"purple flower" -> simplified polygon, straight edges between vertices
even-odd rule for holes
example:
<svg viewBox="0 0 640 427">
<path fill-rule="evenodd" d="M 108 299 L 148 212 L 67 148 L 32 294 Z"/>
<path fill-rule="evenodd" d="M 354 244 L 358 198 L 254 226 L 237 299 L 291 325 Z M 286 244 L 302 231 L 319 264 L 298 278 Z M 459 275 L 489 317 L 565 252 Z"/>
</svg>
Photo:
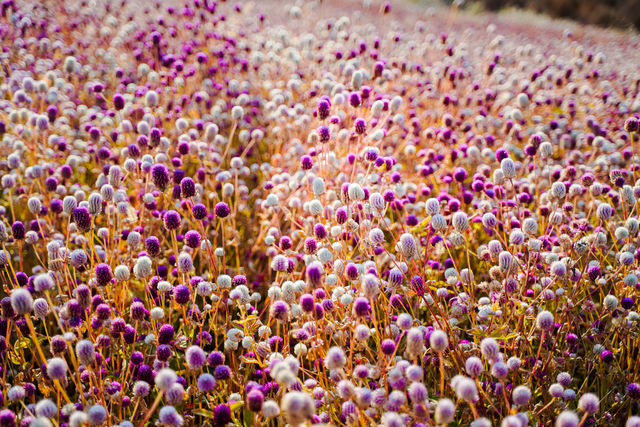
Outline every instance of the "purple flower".
<svg viewBox="0 0 640 427">
<path fill-rule="evenodd" d="M 109 265 L 102 263 L 95 266 L 95 273 L 96 281 L 99 286 L 105 286 L 110 282 L 113 277 L 111 269 Z"/>
<path fill-rule="evenodd" d="M 170 181 L 168 168 L 162 164 L 155 164 L 151 170 L 152 179 L 155 186 L 160 190 L 164 190 Z"/>
<path fill-rule="evenodd" d="M 215 210 L 215 215 L 220 218 L 226 218 L 230 213 L 230 209 L 228 205 L 224 202 L 219 202 L 215 205 L 214 212 Z"/>
<path fill-rule="evenodd" d="M 77 226 L 80 231 L 86 231 L 90 229 L 92 224 L 91 217 L 90 213 L 86 207 L 81 206 L 73 209 L 73 216 L 74 222 Z"/>
<path fill-rule="evenodd" d="M 166 230 L 175 230 L 180 227 L 181 219 L 180 215 L 177 211 L 173 210 L 168 210 L 164 215 L 163 220 Z"/>
<path fill-rule="evenodd" d="M 218 426 L 224 426 L 228 424 L 232 420 L 231 415 L 231 411 L 228 405 L 223 404 L 219 404 L 214 408 L 213 415 L 213 423 Z"/>
<path fill-rule="evenodd" d="M 218 365 L 214 370 L 214 374 L 213 374 L 216 380 L 220 381 L 225 380 L 230 378 L 231 374 L 231 370 L 228 366 L 224 365 Z"/>
</svg>

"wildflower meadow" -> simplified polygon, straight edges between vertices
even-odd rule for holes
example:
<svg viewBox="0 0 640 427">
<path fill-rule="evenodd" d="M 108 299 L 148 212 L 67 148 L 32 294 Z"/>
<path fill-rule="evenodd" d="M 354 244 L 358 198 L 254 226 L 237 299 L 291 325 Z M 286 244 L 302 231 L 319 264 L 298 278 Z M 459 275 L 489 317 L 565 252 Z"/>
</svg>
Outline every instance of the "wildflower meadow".
<svg viewBox="0 0 640 427">
<path fill-rule="evenodd" d="M 607 30 L 525 13 L 490 14 L 400 1 L 363 0 L 255 1 L 173 0 L 0 0 L 0 427 L 159 426 L 404 426 L 538 427 L 640 426 L 640 140 L 640 35 L 631 31 Z"/>
</svg>

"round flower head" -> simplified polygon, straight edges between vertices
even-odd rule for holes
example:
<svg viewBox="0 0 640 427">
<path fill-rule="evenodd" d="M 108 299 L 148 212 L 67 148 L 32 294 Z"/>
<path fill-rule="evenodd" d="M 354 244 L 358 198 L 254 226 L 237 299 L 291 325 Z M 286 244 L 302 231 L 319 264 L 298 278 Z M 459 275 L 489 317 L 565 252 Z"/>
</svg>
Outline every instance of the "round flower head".
<svg viewBox="0 0 640 427">
<path fill-rule="evenodd" d="M 590 393 L 586 393 L 580 397 L 578 404 L 578 407 L 583 411 L 590 414 L 594 414 L 598 412 L 599 408 L 599 401 L 598 397 L 594 394 Z"/>
<path fill-rule="evenodd" d="M 203 373 L 198 377 L 197 384 L 198 390 L 201 392 L 207 393 L 211 391 L 215 388 L 216 382 L 215 378 L 211 374 L 207 373 Z"/>
<path fill-rule="evenodd" d="M 159 390 L 166 391 L 170 389 L 173 384 L 177 381 L 177 375 L 173 370 L 168 368 L 164 368 L 157 373 L 154 381 Z"/>
<path fill-rule="evenodd" d="M 18 385 L 11 387 L 7 392 L 7 399 L 10 401 L 19 401 L 25 398 L 26 392 L 24 387 Z"/>
<path fill-rule="evenodd" d="M 4 410 L 0 410 L 0 425 L 4 427 L 16 427 L 17 423 L 15 414 L 11 410 L 7 409 L 2 409 Z"/>
<path fill-rule="evenodd" d="M 439 400 L 436 406 L 435 415 L 436 423 L 445 425 L 452 422 L 454 418 L 456 409 L 454 402 L 449 399 L 444 398 Z"/>
<path fill-rule="evenodd" d="M 97 404 L 90 407 L 87 412 L 88 420 L 91 425 L 97 426 L 103 424 L 107 420 L 108 414 L 106 410 L 102 405 Z"/>
<path fill-rule="evenodd" d="M 165 406 L 160 409 L 158 415 L 159 419 L 162 424 L 166 426 L 180 426 L 184 423 L 183 417 L 179 415 L 176 409 L 172 406 Z"/>
<path fill-rule="evenodd" d="M 640 427 L 640 416 L 633 416 L 629 417 L 625 425 L 625 427 Z"/>
<path fill-rule="evenodd" d="M 214 408 L 213 415 L 213 420 L 215 425 L 227 425 L 231 420 L 231 412 L 229 406 L 223 404 L 219 404 Z"/>
<path fill-rule="evenodd" d="M 491 373 L 494 377 L 499 378 L 505 378 L 508 374 L 509 371 L 507 366 L 504 362 L 500 361 L 496 361 L 492 366 L 491 369 Z"/>
<path fill-rule="evenodd" d="M 445 332 L 441 330 L 435 330 L 430 334 L 429 341 L 431 347 L 437 352 L 441 352 L 445 350 L 448 346 L 448 338 Z"/>
<path fill-rule="evenodd" d="M 94 346 L 92 342 L 88 340 L 81 340 L 76 343 L 75 350 L 78 360 L 81 364 L 86 365 L 90 365 L 94 363 L 95 357 L 95 353 Z"/>
<path fill-rule="evenodd" d="M 165 165 L 161 164 L 155 164 L 151 169 L 151 174 L 154 185 L 159 189 L 162 190 L 168 185 L 170 180 L 169 175 L 169 170 Z"/>
<path fill-rule="evenodd" d="M 294 391 L 286 393 L 282 399 L 282 408 L 287 422 L 293 425 L 298 425 L 304 422 L 314 414 L 315 410 L 315 404 L 312 396 L 303 392 Z"/>
<path fill-rule="evenodd" d="M 471 377 L 475 378 L 479 376 L 483 371 L 483 364 L 480 358 L 472 356 L 466 360 L 465 365 L 465 370 Z"/>
<path fill-rule="evenodd" d="M 178 255 L 177 263 L 178 267 L 178 271 L 182 273 L 187 273 L 193 271 L 194 267 L 193 261 L 190 254 L 186 253 L 187 252 L 183 252 Z"/>
<path fill-rule="evenodd" d="M 42 298 L 37 298 L 33 303 L 33 310 L 36 317 L 43 319 L 49 314 L 49 305 L 46 299 Z"/>
<path fill-rule="evenodd" d="M 488 419 L 484 417 L 481 417 L 474 420 L 470 423 L 470 427 L 492 427 L 492 423 Z"/>
<path fill-rule="evenodd" d="M 548 331 L 554 327 L 554 319 L 553 314 L 548 311 L 542 311 L 537 315 L 536 320 L 536 324 L 539 329 Z"/>
<path fill-rule="evenodd" d="M 34 302 L 30 292 L 24 288 L 19 288 L 12 291 L 10 299 L 12 309 L 17 315 L 22 316 L 28 314 L 32 311 Z"/>
<path fill-rule="evenodd" d="M 426 388 L 423 383 L 418 382 L 414 382 L 409 385 L 408 389 L 408 393 L 409 397 L 414 404 L 421 404 L 425 402 L 428 397 L 428 393 Z"/>
<path fill-rule="evenodd" d="M 253 412 L 259 412 L 262 408 L 264 400 L 264 395 L 261 391 L 256 389 L 253 389 L 247 393 L 247 405 L 249 409 Z"/>
<path fill-rule="evenodd" d="M 278 404 L 278 403 L 273 400 L 266 400 L 262 405 L 262 415 L 267 418 L 273 418 L 277 417 L 280 413 L 280 408 Z"/>
<path fill-rule="evenodd" d="M 53 424 L 46 418 L 42 417 L 32 418 L 29 424 L 29 427 L 53 427 Z"/>
<path fill-rule="evenodd" d="M 149 384 L 145 381 L 136 381 L 133 386 L 133 392 L 136 396 L 143 397 L 147 396 L 150 390 L 150 388 Z"/>
<path fill-rule="evenodd" d="M 55 283 L 50 274 L 46 273 L 43 273 L 36 276 L 34 280 L 34 287 L 37 292 L 42 292 L 50 289 L 54 287 Z"/>
<path fill-rule="evenodd" d="M 421 329 L 415 327 L 410 329 L 407 333 L 406 354 L 411 358 L 415 358 L 419 357 L 422 353 L 424 349 L 424 335 Z M 439 344 L 443 344 L 440 341 Z"/>
<path fill-rule="evenodd" d="M 95 266 L 95 275 L 96 281 L 99 286 L 104 286 L 111 282 L 112 276 L 112 272 L 110 266 L 106 264 L 102 263 Z"/>
<path fill-rule="evenodd" d="M 509 158 L 503 158 L 500 165 L 503 174 L 506 179 L 512 179 L 516 177 L 516 167 L 514 162 Z"/>
<path fill-rule="evenodd" d="M 417 247 L 416 242 L 414 236 L 409 233 L 405 233 L 400 237 L 399 246 L 401 251 L 404 256 L 409 259 L 413 258 L 417 253 Z"/>
<path fill-rule="evenodd" d="M 72 427 L 80 427 L 85 425 L 88 421 L 88 417 L 86 413 L 79 411 L 75 411 L 70 415 L 69 420 L 69 425 Z"/>
<path fill-rule="evenodd" d="M 465 232 L 468 228 L 469 224 L 467 215 L 463 212 L 457 212 L 453 214 L 452 219 L 452 224 L 454 228 L 457 232 L 461 233 Z"/>
<path fill-rule="evenodd" d="M 178 212 L 174 210 L 170 210 L 165 213 L 163 218 L 164 224 L 167 230 L 175 230 L 180 227 L 181 222 L 181 218 Z"/>
<path fill-rule="evenodd" d="M 512 396 L 514 404 L 520 406 L 526 406 L 531 398 L 531 392 L 529 388 L 521 385 L 516 387 L 513 391 Z"/>
<path fill-rule="evenodd" d="M 328 351 L 324 359 L 324 363 L 327 369 L 333 370 L 342 368 L 346 363 L 346 358 L 344 352 L 341 348 L 337 347 L 331 347 Z"/>
<path fill-rule="evenodd" d="M 73 218 L 74 222 L 80 231 L 86 231 L 90 229 L 92 224 L 92 220 L 89 211 L 86 207 L 82 206 L 81 207 L 73 208 L 72 210 Z"/>
<path fill-rule="evenodd" d="M 123 265 L 118 265 L 114 270 L 114 276 L 116 280 L 120 282 L 124 282 L 128 280 L 130 276 L 129 268 L 127 266 Z"/>
<path fill-rule="evenodd" d="M 230 214 L 230 210 L 229 206 L 225 203 L 224 202 L 220 202 L 215 205 L 214 211 L 217 217 L 221 218 L 225 218 Z"/>
<path fill-rule="evenodd" d="M 62 380 L 66 378 L 68 366 L 65 360 L 59 357 L 54 357 L 56 358 L 49 359 L 46 364 L 47 366 L 47 374 L 51 379 L 58 380 Z"/>
<path fill-rule="evenodd" d="M 555 425 L 557 427 L 577 427 L 580 421 L 578 417 L 575 412 L 569 410 L 565 410 L 556 418 Z"/>
<path fill-rule="evenodd" d="M 165 394 L 165 398 L 168 404 L 173 405 L 177 405 L 181 403 L 184 399 L 185 391 L 183 386 L 179 383 L 175 383 Z"/>
<path fill-rule="evenodd" d="M 475 382 L 469 378 L 463 377 L 458 380 L 455 385 L 454 389 L 459 399 L 464 400 L 468 402 L 473 402 L 477 399 L 478 395 L 477 388 Z"/>
<path fill-rule="evenodd" d="M 480 349 L 482 354 L 487 360 L 492 361 L 496 360 L 499 354 L 500 348 L 496 340 L 492 338 L 486 338 L 481 341 Z"/>
<path fill-rule="evenodd" d="M 488 229 L 491 229 L 495 227 L 498 223 L 497 218 L 493 214 L 489 212 L 490 213 L 485 213 L 482 217 L 482 225 Z"/>
<path fill-rule="evenodd" d="M 196 370 L 201 368 L 205 364 L 206 360 L 206 353 L 199 347 L 194 345 L 187 348 L 185 355 L 185 359 L 190 369 Z"/>
</svg>

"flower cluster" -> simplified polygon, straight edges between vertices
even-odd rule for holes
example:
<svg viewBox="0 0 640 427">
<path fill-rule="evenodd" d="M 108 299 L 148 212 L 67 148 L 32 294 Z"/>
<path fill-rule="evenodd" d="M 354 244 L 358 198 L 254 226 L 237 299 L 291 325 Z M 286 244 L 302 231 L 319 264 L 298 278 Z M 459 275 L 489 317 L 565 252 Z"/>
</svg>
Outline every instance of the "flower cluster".
<svg viewBox="0 0 640 427">
<path fill-rule="evenodd" d="M 640 83 L 637 35 L 559 24 L 538 17 L 475 15 L 379 1 L 308 1 L 285 7 L 275 0 L 232 4 L 223 0 L 131 1 L 62 0 L 54 2 L 3 0 L 0 4 L 0 190 L 0 427 L 39 426 L 361 425 L 406 426 L 640 426 L 640 314 L 640 219 Z"/>
</svg>

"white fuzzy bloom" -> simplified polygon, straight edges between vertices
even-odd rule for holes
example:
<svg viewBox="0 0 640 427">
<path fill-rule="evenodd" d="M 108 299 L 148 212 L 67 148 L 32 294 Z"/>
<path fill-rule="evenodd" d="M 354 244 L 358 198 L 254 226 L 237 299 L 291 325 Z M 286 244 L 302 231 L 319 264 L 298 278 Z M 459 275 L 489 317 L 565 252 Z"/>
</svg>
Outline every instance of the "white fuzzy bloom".
<svg viewBox="0 0 640 427">
<path fill-rule="evenodd" d="M 127 266 L 123 265 L 118 265 L 114 270 L 114 276 L 116 280 L 121 282 L 126 281 L 129 279 L 130 275 L 129 269 Z"/>
<path fill-rule="evenodd" d="M 469 225 L 468 218 L 466 213 L 458 211 L 453 214 L 452 219 L 452 224 L 455 230 L 460 233 L 464 233 L 468 229 Z"/>
<path fill-rule="evenodd" d="M 408 259 L 410 259 L 417 255 L 417 245 L 414 236 L 409 233 L 405 233 L 400 237 L 399 246 L 400 250 L 404 256 Z"/>
<path fill-rule="evenodd" d="M 315 177 L 312 182 L 312 190 L 315 196 L 317 196 L 321 195 L 325 193 L 325 184 L 323 179 L 319 177 Z"/>
<path fill-rule="evenodd" d="M 436 213 L 431 217 L 430 222 L 435 231 L 440 231 L 445 230 L 448 226 L 446 219 L 442 214 Z"/>
<path fill-rule="evenodd" d="M 506 179 L 512 179 L 516 177 L 516 167 L 514 162 L 510 158 L 506 158 L 501 161 L 501 169 Z"/>
<path fill-rule="evenodd" d="M 149 277 L 153 271 L 153 264 L 151 259 L 147 256 L 143 256 L 138 259 L 133 270 L 134 274 L 137 278 L 142 279 Z"/>
<path fill-rule="evenodd" d="M 427 214 L 433 216 L 440 213 L 440 203 L 438 199 L 434 198 L 429 198 L 425 203 L 425 210 Z"/>
<path fill-rule="evenodd" d="M 352 200 L 359 201 L 364 199 L 365 195 L 364 191 L 359 184 L 355 183 L 351 183 L 348 187 L 348 196 L 350 200 Z"/>
</svg>

